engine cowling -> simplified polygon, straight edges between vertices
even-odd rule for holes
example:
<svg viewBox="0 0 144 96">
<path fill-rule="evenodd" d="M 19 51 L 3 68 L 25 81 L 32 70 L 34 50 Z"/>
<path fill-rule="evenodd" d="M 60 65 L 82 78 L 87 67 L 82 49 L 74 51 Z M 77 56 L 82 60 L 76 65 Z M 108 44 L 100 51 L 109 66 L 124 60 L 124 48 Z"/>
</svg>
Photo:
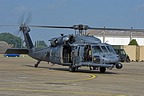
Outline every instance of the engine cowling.
<svg viewBox="0 0 144 96">
<path fill-rule="evenodd" d="M 72 35 L 64 35 L 66 36 L 62 36 L 57 38 L 54 38 L 50 40 L 49 39 L 51 46 L 55 47 L 60 44 L 73 44 L 71 43 L 75 42 L 75 37 Z"/>
<path fill-rule="evenodd" d="M 58 39 L 54 39 L 50 41 L 51 46 L 53 46 L 54 47 L 58 45 L 57 40 Z"/>
</svg>

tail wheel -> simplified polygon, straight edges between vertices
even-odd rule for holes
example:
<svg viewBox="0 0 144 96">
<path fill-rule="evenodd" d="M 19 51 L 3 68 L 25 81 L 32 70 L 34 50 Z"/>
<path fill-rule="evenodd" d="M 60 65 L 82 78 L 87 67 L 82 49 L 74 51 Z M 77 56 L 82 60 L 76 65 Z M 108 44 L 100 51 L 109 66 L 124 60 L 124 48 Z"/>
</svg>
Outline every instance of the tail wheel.
<svg viewBox="0 0 144 96">
<path fill-rule="evenodd" d="M 105 73 L 106 72 L 106 68 L 104 67 L 100 67 L 100 71 L 101 73 Z"/>
</svg>

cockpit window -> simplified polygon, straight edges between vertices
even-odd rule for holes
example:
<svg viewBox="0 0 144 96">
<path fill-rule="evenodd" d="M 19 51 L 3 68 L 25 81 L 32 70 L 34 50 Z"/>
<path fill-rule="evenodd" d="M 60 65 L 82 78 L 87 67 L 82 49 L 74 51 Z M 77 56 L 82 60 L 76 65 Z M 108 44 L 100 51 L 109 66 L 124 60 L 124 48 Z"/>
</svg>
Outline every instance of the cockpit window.
<svg viewBox="0 0 144 96">
<path fill-rule="evenodd" d="M 93 49 L 93 53 L 98 53 L 102 52 L 101 48 L 99 47 L 101 46 L 93 46 L 92 49 Z"/>
<path fill-rule="evenodd" d="M 106 46 L 101 46 L 101 47 L 103 51 L 104 52 L 108 52 L 108 48 L 107 50 Z"/>
<path fill-rule="evenodd" d="M 107 46 L 107 49 L 111 52 L 116 54 L 113 48 L 111 47 L 113 46 Z"/>
</svg>

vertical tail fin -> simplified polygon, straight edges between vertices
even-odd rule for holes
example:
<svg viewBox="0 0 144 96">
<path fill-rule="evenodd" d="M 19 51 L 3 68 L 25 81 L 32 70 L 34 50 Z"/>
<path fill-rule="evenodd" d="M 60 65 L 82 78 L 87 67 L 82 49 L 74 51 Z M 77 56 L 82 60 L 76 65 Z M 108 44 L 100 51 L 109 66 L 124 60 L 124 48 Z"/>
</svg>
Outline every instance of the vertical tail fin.
<svg viewBox="0 0 144 96">
<path fill-rule="evenodd" d="M 27 47 L 30 51 L 34 46 L 32 42 L 31 38 L 28 32 L 30 32 L 30 28 L 24 25 L 21 25 L 20 27 L 20 31 L 24 32 L 23 33 L 26 44 Z"/>
</svg>

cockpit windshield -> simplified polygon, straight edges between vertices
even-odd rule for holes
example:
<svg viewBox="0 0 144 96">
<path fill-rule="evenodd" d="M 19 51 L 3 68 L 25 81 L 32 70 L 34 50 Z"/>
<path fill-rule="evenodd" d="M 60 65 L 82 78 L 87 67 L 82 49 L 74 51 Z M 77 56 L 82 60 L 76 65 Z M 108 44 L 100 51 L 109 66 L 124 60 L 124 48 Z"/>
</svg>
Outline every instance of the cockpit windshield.
<svg viewBox="0 0 144 96">
<path fill-rule="evenodd" d="M 100 47 L 101 46 L 92 46 L 93 52 L 94 53 L 98 53 L 103 52 Z"/>
<path fill-rule="evenodd" d="M 110 52 L 109 51 L 106 47 L 107 46 L 94 46 L 92 47 L 93 49 L 93 53 L 95 53 L 106 52 Z"/>
<path fill-rule="evenodd" d="M 108 45 L 100 45 L 102 46 L 96 45 L 98 46 L 92 46 L 93 53 L 97 53 L 106 52 L 111 53 L 115 53 L 114 48 L 113 50 L 112 46 Z"/>
<path fill-rule="evenodd" d="M 112 46 L 108 45 L 107 48 L 109 51 L 115 54 L 116 54 Z"/>
<path fill-rule="evenodd" d="M 107 46 L 101 46 L 101 47 L 104 53 L 105 52 L 109 52 L 107 48 L 105 47 Z"/>
</svg>

